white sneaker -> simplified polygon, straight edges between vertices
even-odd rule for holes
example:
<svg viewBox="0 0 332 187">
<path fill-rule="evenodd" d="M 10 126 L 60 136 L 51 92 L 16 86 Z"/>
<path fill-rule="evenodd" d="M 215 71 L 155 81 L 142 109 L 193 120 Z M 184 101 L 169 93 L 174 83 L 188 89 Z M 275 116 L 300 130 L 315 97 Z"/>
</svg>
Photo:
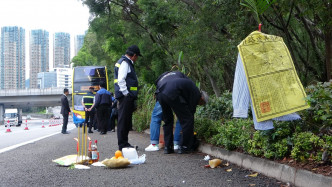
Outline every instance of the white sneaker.
<svg viewBox="0 0 332 187">
<path fill-rule="evenodd" d="M 178 150 L 179 149 L 179 145 L 175 144 L 174 146 L 174 150 Z"/>
<path fill-rule="evenodd" d="M 145 151 L 158 151 L 159 149 L 159 148 L 158 144 L 154 145 L 150 144 L 149 146 L 145 148 Z"/>
</svg>

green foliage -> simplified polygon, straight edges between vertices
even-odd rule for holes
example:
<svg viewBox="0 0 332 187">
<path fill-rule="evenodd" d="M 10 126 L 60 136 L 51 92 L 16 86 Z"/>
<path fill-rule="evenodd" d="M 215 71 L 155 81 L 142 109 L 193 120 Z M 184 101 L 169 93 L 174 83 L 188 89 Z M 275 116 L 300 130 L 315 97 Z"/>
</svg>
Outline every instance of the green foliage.
<svg viewBox="0 0 332 187">
<path fill-rule="evenodd" d="M 205 140 L 206 142 L 211 143 L 215 143 L 212 138 L 212 137 L 218 133 L 217 127 L 221 125 L 220 124 L 219 121 L 212 120 L 208 118 L 196 118 L 195 121 L 195 132 L 197 133 L 197 137 Z"/>
<path fill-rule="evenodd" d="M 151 115 L 153 109 L 155 104 L 155 99 L 153 99 L 154 91 L 155 91 L 154 86 L 149 85 L 145 84 L 142 88 L 139 89 L 139 93 L 137 103 L 137 108 L 133 115 L 133 129 L 139 132 L 141 132 L 148 128 L 150 123 Z"/>
<path fill-rule="evenodd" d="M 209 98 L 209 101 L 207 105 L 198 107 L 197 110 L 196 115 L 202 118 L 206 118 L 216 120 L 225 119 L 229 119 L 231 118 L 233 113 L 232 99 L 232 95 L 229 91 L 225 91 L 220 97 L 217 97 L 213 96 Z"/>
<path fill-rule="evenodd" d="M 177 67 L 184 71 L 204 90 L 215 95 L 211 97 L 207 106 L 197 108 L 195 127 L 199 137 L 229 149 L 242 149 L 248 153 L 269 158 L 281 158 L 285 156 L 290 156 L 291 150 L 295 159 L 307 158 L 307 154 L 301 155 L 303 150 L 317 159 L 321 153 L 320 149 L 331 151 L 331 83 L 319 84 L 308 88 L 308 98 L 311 108 L 302 112 L 303 121 L 295 122 L 277 122 L 274 130 L 262 132 L 253 130 L 251 120 L 241 120 L 231 119 L 232 113 L 231 93 L 227 92 L 222 94 L 222 90 L 231 90 L 233 82 L 236 58 L 238 52 L 236 46 L 251 32 L 258 29 L 252 13 L 245 10 L 251 8 L 263 24 L 262 30 L 266 33 L 277 35 L 283 37 L 289 50 L 302 83 L 306 86 L 313 81 L 324 81 L 329 73 L 326 67 L 330 67 L 328 63 L 326 45 L 332 27 L 330 6 L 326 1 L 316 0 L 301 1 L 249 0 L 206 0 L 202 1 L 174 0 L 138 0 L 132 1 L 82 0 L 83 4 L 89 7 L 91 14 L 90 27 L 85 39 L 84 45 L 79 54 L 72 60 L 77 65 L 105 65 L 112 71 L 116 62 L 131 44 L 135 44 L 139 46 L 144 57 L 135 62 L 135 69 L 143 86 L 139 94 L 138 109 L 134 114 L 134 128 L 140 132 L 149 126 L 150 117 L 154 103 L 152 87 L 148 86 L 162 73 L 168 70 L 181 59 L 181 66 Z M 303 147 L 298 143 L 303 140 Z M 314 134 L 300 134 L 310 132 Z M 315 134 L 319 134 L 319 141 Z M 299 137 L 310 139 L 300 139 Z"/>
<path fill-rule="evenodd" d="M 322 153 L 322 149 L 325 144 L 324 140 L 310 132 L 302 132 L 300 133 L 295 135 L 294 140 L 294 146 L 291 152 L 291 157 L 295 159 L 296 160 L 305 161 L 311 157 L 313 159 L 319 161 L 321 160 Z"/>
<path fill-rule="evenodd" d="M 306 100 L 310 106 L 309 110 L 303 111 L 301 113 L 304 118 L 304 120 L 312 126 L 312 130 L 316 132 L 318 131 L 322 133 L 327 133 L 332 134 L 329 132 L 332 127 L 332 107 L 331 109 L 332 103 L 332 82 L 328 82 L 324 83 L 318 83 L 315 85 L 311 85 L 306 88 L 307 96 Z"/>
<path fill-rule="evenodd" d="M 256 14 L 256 18 L 258 23 L 261 23 L 259 16 L 263 14 L 270 5 L 276 1 L 277 0 L 268 1 L 270 0 L 243 0 L 240 4 L 246 7 L 251 11 Z"/>
<path fill-rule="evenodd" d="M 248 141 L 253 131 L 252 124 L 252 120 L 234 119 L 233 120 L 229 120 L 222 124 L 217 128 L 218 132 L 218 134 L 213 137 L 213 141 L 218 145 L 222 146 L 229 150 L 233 150 L 237 148 L 247 149 L 248 145 Z"/>
</svg>

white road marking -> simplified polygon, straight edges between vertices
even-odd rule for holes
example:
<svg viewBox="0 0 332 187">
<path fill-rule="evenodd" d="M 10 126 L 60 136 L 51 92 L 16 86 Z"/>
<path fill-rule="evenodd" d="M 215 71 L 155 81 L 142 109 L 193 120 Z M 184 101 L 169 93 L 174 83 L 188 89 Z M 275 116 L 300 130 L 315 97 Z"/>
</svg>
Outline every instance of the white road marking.
<svg viewBox="0 0 332 187">
<path fill-rule="evenodd" d="M 58 132 L 44 136 L 31 140 L 21 143 L 11 146 L 1 149 L 0 150 L 0 154 L 6 152 L 17 148 L 28 144 L 33 143 L 38 141 L 52 136 L 58 134 L 62 133 L 61 132 Z M 71 130 L 77 127 L 72 127 L 74 128 L 68 129 Z"/>
</svg>

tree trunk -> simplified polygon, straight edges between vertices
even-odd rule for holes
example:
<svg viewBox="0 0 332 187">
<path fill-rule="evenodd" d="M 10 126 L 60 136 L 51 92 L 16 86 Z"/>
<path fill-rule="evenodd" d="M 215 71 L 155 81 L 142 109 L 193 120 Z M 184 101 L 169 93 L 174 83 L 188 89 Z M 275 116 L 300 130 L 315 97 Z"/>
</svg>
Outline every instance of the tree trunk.
<svg viewBox="0 0 332 187">
<path fill-rule="evenodd" d="M 216 97 L 220 97 L 220 91 L 215 81 L 215 79 L 213 79 L 209 72 L 208 68 L 205 66 L 203 68 L 207 76 L 210 81 L 211 85 L 216 96 Z"/>
<path fill-rule="evenodd" d="M 332 70 L 331 65 L 332 67 L 332 45 L 331 47 L 332 43 L 331 41 L 332 37 L 331 38 L 332 33 L 331 30 L 328 30 L 325 35 L 325 42 L 326 58 L 326 81 L 329 81 L 331 78 Z"/>
</svg>

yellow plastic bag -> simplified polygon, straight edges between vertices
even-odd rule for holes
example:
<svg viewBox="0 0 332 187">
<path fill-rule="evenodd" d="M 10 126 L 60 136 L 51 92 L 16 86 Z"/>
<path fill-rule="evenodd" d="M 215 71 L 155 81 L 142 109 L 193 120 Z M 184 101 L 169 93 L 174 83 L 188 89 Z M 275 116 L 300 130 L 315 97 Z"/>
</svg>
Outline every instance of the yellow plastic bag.
<svg viewBox="0 0 332 187">
<path fill-rule="evenodd" d="M 130 161 L 126 158 L 121 158 L 119 159 L 104 159 L 106 160 L 102 161 L 102 165 L 103 163 L 106 167 L 111 168 L 123 168 L 127 167 L 130 163 Z"/>
</svg>

